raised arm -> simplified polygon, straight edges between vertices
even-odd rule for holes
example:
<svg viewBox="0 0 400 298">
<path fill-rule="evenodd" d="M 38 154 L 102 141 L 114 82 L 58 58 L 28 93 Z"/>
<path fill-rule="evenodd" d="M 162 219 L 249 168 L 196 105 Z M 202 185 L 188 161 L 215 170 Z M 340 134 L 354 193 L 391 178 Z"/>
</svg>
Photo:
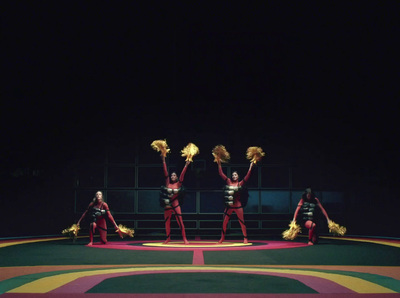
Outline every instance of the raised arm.
<svg viewBox="0 0 400 298">
<path fill-rule="evenodd" d="M 190 163 L 190 161 L 187 161 L 185 164 L 185 165 L 181 173 L 179 178 L 179 182 L 182 183 L 184 179 L 185 174 L 188 166 Z"/>
<path fill-rule="evenodd" d="M 224 181 L 226 181 L 228 179 L 226 175 L 224 174 L 222 169 L 221 162 L 218 162 L 218 170 L 219 174 Z"/>
<path fill-rule="evenodd" d="M 301 199 L 300 200 L 296 209 L 293 217 L 293 221 L 296 221 L 297 216 L 300 209 L 303 204 L 303 201 L 305 200 Z"/>
<path fill-rule="evenodd" d="M 320 202 L 318 198 L 315 198 L 317 202 L 317 204 L 321 210 L 323 214 L 326 218 L 328 222 L 330 221 L 329 217 L 326 211 Z"/>
<path fill-rule="evenodd" d="M 249 168 L 249 169 L 246 175 L 242 181 L 241 180 L 240 185 L 245 184 L 243 183 L 247 182 L 250 177 L 252 168 L 254 164 L 255 163 L 251 162 Z"/>
<path fill-rule="evenodd" d="M 163 157 L 162 155 L 163 167 L 164 176 L 166 180 L 166 185 L 170 184 L 169 183 L 169 176 L 166 163 L 164 155 Z"/>
</svg>

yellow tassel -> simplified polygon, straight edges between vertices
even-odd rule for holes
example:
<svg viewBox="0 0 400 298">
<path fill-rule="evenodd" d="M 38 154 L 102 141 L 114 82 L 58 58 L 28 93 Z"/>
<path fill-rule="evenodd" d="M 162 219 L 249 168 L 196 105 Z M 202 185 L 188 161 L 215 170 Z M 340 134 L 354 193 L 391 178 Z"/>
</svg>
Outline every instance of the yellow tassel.
<svg viewBox="0 0 400 298">
<path fill-rule="evenodd" d="M 151 147 L 158 152 L 161 152 L 161 156 L 165 156 L 164 157 L 169 153 L 170 153 L 170 148 L 169 148 L 167 143 L 166 140 L 155 140 L 151 143 Z"/>
<path fill-rule="evenodd" d="M 212 150 L 212 154 L 214 157 L 214 162 L 218 162 L 219 161 L 223 163 L 225 163 L 229 162 L 230 158 L 230 154 L 229 153 L 223 145 L 216 145 Z"/>
<path fill-rule="evenodd" d="M 294 240 L 301 231 L 301 227 L 297 224 L 296 225 L 296 221 L 291 221 L 289 225 L 289 229 L 282 232 L 282 235 L 283 239 L 288 240 Z"/>
<path fill-rule="evenodd" d="M 119 226 L 118 224 L 118 231 L 122 239 L 125 236 L 134 237 L 134 229 L 132 229 L 120 224 Z"/>
<path fill-rule="evenodd" d="M 181 155 L 182 157 L 186 157 L 186 161 L 188 161 L 192 162 L 195 155 L 199 154 L 199 149 L 196 145 L 192 143 L 188 143 L 188 145 L 184 147 L 181 151 Z"/>
<path fill-rule="evenodd" d="M 262 159 L 263 156 L 265 156 L 265 153 L 261 147 L 249 147 L 247 150 L 246 155 L 247 159 L 251 161 L 251 162 L 255 164 Z"/>
<path fill-rule="evenodd" d="M 80 228 L 77 224 L 73 224 L 72 226 L 68 228 L 63 230 L 62 233 L 62 234 L 70 237 L 75 239 L 77 236 L 80 229 Z"/>
<path fill-rule="evenodd" d="M 335 234 L 333 235 L 343 236 L 345 235 L 347 230 L 346 227 L 340 225 L 336 223 L 331 220 L 328 223 L 329 232 Z"/>
</svg>

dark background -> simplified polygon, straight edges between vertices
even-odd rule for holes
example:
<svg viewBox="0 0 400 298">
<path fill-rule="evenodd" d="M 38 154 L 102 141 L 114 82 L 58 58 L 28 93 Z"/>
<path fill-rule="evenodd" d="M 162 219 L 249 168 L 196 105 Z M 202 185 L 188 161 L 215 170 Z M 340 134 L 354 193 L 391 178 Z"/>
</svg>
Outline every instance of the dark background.
<svg viewBox="0 0 400 298">
<path fill-rule="evenodd" d="M 166 138 L 176 153 L 189 141 L 196 143 L 201 151 L 200 157 L 212 161 L 211 148 L 219 143 L 226 144 L 232 156 L 232 162 L 246 162 L 244 155 L 247 146 L 262 146 L 267 153 L 266 163 L 286 163 L 304 169 L 304 175 L 312 177 L 311 168 L 316 166 L 336 171 L 330 176 L 331 188 L 345 191 L 352 194 L 347 206 L 349 219 L 358 224 L 358 233 L 391 236 L 400 236 L 395 229 L 399 210 L 398 135 L 399 27 L 398 4 L 394 2 L 286 3 L 275 2 L 264 5 L 202 2 L 190 5 L 174 2 L 153 2 L 149 4 L 125 2 L 7 2 L 2 2 L 2 44 L 1 163 L 1 177 L 2 235 L 53 234 L 52 226 L 65 225 L 73 209 L 72 192 L 74 170 L 79 163 L 104 155 L 104 146 L 129 146 L 136 142 L 150 152 L 149 145 L 153 139 Z M 142 157 L 142 163 L 160 162 L 155 156 L 150 161 Z M 26 227 L 38 224 L 38 230 Z"/>
</svg>

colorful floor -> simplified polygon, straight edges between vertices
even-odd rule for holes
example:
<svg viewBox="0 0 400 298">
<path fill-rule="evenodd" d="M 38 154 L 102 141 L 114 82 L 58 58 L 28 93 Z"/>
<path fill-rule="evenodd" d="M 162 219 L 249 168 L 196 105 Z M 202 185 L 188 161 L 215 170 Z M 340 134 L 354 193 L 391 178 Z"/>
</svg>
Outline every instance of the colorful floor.
<svg viewBox="0 0 400 298">
<path fill-rule="evenodd" d="M 254 240 L 247 244 L 231 240 L 219 246 L 215 240 L 193 238 L 188 246 L 177 240 L 165 245 L 160 241 L 152 241 L 136 239 L 121 240 L 111 235 L 107 245 L 96 244 L 90 247 L 86 245 L 88 238 L 80 238 L 75 242 L 63 237 L 24 239 L 0 240 L 0 294 L 5 297 L 114 297 L 147 297 L 152 298 L 175 297 L 306 297 L 310 295 L 324 297 L 398 297 L 400 292 L 400 240 L 389 239 L 321 237 L 319 245 L 307 246 L 306 239 L 299 238 L 295 241 L 267 240 Z"/>
</svg>

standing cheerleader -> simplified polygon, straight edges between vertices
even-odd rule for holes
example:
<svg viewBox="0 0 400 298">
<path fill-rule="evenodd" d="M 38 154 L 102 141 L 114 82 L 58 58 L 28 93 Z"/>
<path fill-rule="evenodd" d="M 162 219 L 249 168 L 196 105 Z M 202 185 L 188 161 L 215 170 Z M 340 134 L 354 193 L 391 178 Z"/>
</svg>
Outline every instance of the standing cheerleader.
<svg viewBox="0 0 400 298">
<path fill-rule="evenodd" d="M 185 165 L 178 179 L 178 176 L 176 172 L 172 172 L 170 176 L 169 176 L 165 159 L 166 155 L 170 151 L 166 142 L 167 141 L 157 140 L 152 143 L 153 150 L 161 151 L 161 155 L 163 164 L 163 168 L 165 179 L 165 186 L 161 186 L 160 201 L 161 204 L 164 208 L 164 214 L 166 234 L 167 238 L 164 243 L 165 244 L 169 243 L 171 239 L 171 218 L 174 213 L 177 222 L 181 230 L 183 241 L 186 244 L 190 244 L 189 243 L 186 237 L 185 228 L 183 222 L 181 208 L 181 203 L 183 199 L 184 192 L 183 191 L 183 181 L 188 166 L 192 160 L 192 157 L 198 153 L 198 149 L 194 144 L 190 143 L 182 150 L 182 156 L 187 156 Z"/>
<path fill-rule="evenodd" d="M 261 148 L 257 147 L 249 147 L 247 151 L 247 158 L 251 160 L 249 168 L 247 173 L 243 180 L 240 181 L 238 173 L 234 171 L 231 178 L 228 178 L 223 172 L 221 162 L 229 162 L 230 156 L 223 145 L 217 145 L 212 151 L 213 156 L 215 157 L 215 161 L 218 165 L 218 170 L 219 174 L 226 184 L 224 194 L 225 203 L 226 207 L 224 211 L 222 232 L 220 240 L 217 242 L 220 244 L 225 240 L 226 230 L 231 214 L 234 212 L 236 213 L 241 227 L 244 238 L 244 244 L 248 243 L 246 226 L 244 220 L 244 215 L 243 210 L 244 204 L 243 200 L 247 195 L 244 185 L 249 179 L 253 165 L 265 155 Z"/>
</svg>

